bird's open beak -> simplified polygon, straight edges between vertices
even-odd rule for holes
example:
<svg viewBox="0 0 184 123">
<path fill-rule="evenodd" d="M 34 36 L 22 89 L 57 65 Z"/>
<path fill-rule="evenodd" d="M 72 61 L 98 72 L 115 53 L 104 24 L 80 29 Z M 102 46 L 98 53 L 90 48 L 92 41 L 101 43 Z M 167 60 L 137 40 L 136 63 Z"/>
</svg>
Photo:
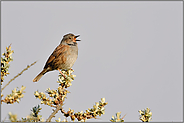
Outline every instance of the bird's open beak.
<svg viewBox="0 0 184 123">
<path fill-rule="evenodd" d="M 80 36 L 81 35 L 76 35 L 78 36 L 75 36 L 75 41 L 82 41 L 77 39 L 76 38 Z"/>
</svg>

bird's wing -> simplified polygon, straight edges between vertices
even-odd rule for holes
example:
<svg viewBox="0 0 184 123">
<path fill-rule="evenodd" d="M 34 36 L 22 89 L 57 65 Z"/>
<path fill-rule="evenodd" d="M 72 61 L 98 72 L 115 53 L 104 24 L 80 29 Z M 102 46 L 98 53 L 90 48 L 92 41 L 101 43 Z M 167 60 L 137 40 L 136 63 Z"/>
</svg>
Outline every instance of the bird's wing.
<svg viewBox="0 0 184 123">
<path fill-rule="evenodd" d="M 56 47 L 56 48 L 50 56 L 47 61 L 44 68 L 47 68 L 51 63 L 52 65 L 52 63 L 55 59 L 56 61 L 59 56 L 62 58 L 62 61 L 59 62 L 64 63 L 66 60 L 67 59 L 63 56 L 66 56 L 64 55 L 68 49 L 70 47 L 68 45 L 64 45 L 60 44 L 60 45 Z"/>
</svg>

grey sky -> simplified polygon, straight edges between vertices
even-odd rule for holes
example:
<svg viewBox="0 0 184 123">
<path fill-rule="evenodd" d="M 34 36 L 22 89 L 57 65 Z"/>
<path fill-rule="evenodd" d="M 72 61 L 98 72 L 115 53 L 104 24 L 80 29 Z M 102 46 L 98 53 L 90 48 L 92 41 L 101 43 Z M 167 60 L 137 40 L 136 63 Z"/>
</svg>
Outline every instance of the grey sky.
<svg viewBox="0 0 184 123">
<path fill-rule="evenodd" d="M 183 34 L 182 30 L 183 24 L 182 17 L 183 1 L 136 1 L 129 2 L 127 1 L 91 1 L 85 2 L 63 1 L 43 2 L 45 1 L 13 2 L 11 1 L 7 2 L 3 1 L 1 4 L 1 33 L 1 52 L 4 52 L 5 48 L 11 43 L 14 51 L 13 57 L 14 59 L 9 70 L 10 74 L 5 80 L 2 86 L 28 65 L 38 60 L 36 64 L 10 84 L 3 92 L 4 95 L 9 94 L 16 87 L 26 86 L 26 90 L 25 96 L 19 104 L 10 105 L 4 104 L 1 105 L 1 115 L 3 120 L 8 114 L 8 112 L 17 113 L 19 118 L 27 116 L 33 106 L 40 104 L 40 100 L 35 98 L 33 94 L 36 89 L 43 92 L 48 88 L 57 89 L 58 85 L 56 82 L 58 78 L 58 71 L 50 72 L 44 75 L 38 83 L 33 83 L 32 80 L 43 68 L 46 61 L 64 35 L 70 32 L 81 35 L 80 38 L 82 41 L 78 43 L 79 49 L 79 55 L 77 60 L 73 67 L 75 76 L 77 76 L 68 90 L 71 92 L 65 102 L 64 109 L 72 108 L 76 112 L 90 108 L 104 96 L 108 103 L 105 114 L 100 117 L 96 120 L 87 120 L 90 121 L 109 121 L 112 116 L 121 111 L 121 115 L 127 114 L 124 120 L 126 121 L 139 122 L 139 116 L 138 110 L 149 107 L 153 114 L 153 121 L 163 121 L 167 122 L 183 120 L 183 63 L 182 59 L 183 55 Z M 41 113 L 43 118 L 47 119 L 53 109 L 45 105 L 41 105 L 42 108 Z M 59 112 L 53 120 L 54 121 L 59 117 L 63 118 Z"/>
</svg>

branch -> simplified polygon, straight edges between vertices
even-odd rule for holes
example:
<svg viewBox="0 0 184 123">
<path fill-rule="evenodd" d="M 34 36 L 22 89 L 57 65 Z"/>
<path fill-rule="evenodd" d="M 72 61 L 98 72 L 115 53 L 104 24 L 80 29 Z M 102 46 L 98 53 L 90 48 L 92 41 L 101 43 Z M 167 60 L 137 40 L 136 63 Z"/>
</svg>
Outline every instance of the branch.
<svg viewBox="0 0 184 123">
<path fill-rule="evenodd" d="M 29 69 L 27 68 L 29 68 L 37 62 L 36 60 L 35 62 L 30 65 L 29 65 L 24 69 L 17 75 L 6 84 L 1 90 L 1 93 L 3 91 L 6 86 L 7 86 L 14 80 L 19 76 L 25 71 Z"/>
<path fill-rule="evenodd" d="M 50 122 L 51 120 L 57 112 L 61 109 L 62 109 L 63 104 L 60 104 L 56 109 L 55 111 L 54 109 L 54 111 L 49 117 L 46 121 L 46 122 Z"/>
</svg>

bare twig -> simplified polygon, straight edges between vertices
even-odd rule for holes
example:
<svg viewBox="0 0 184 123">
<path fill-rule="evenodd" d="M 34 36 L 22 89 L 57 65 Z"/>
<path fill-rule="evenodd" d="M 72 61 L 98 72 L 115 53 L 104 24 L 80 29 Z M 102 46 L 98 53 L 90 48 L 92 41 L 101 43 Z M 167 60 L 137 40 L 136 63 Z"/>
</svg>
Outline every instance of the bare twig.
<svg viewBox="0 0 184 123">
<path fill-rule="evenodd" d="M 30 65 L 26 65 L 28 66 L 24 69 L 17 75 L 6 84 L 1 90 L 1 93 L 3 91 L 6 86 L 7 86 L 14 80 L 19 76 L 25 71 L 29 69 L 27 68 L 29 68 L 34 65 L 37 61 L 36 61 Z"/>
<path fill-rule="evenodd" d="M 6 116 L 3 121 L 1 122 L 4 122 L 6 120 Z"/>
<path fill-rule="evenodd" d="M 127 114 L 127 113 L 120 119 L 123 120 L 124 118 Z"/>
</svg>

